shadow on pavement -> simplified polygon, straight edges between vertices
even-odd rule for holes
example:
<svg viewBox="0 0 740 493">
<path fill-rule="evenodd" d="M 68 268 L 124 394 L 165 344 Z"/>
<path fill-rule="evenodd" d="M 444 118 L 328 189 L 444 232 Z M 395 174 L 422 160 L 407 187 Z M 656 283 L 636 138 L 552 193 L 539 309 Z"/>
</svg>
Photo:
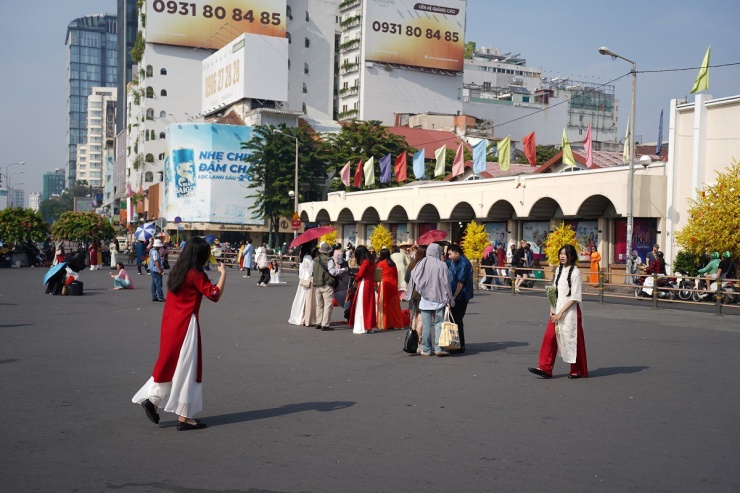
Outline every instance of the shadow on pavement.
<svg viewBox="0 0 740 493">
<path fill-rule="evenodd" d="M 275 417 L 301 412 L 312 411 L 326 412 L 335 411 L 353 406 L 356 402 L 329 401 L 331 402 L 310 402 L 294 404 L 290 404 L 275 408 L 264 409 L 212 416 L 203 418 L 207 423 L 209 427 L 231 424 Z"/>
<path fill-rule="evenodd" d="M 636 373 L 651 367 L 646 366 L 632 366 L 630 367 L 625 366 L 621 367 L 614 367 L 600 368 L 593 370 L 589 370 L 588 374 L 589 378 L 595 378 L 614 375 L 623 374 L 629 374 Z"/>
<path fill-rule="evenodd" d="M 466 352 L 491 352 L 516 347 L 530 346 L 528 342 L 510 341 L 500 341 L 498 342 L 476 343 L 466 343 Z"/>
<path fill-rule="evenodd" d="M 23 327 L 24 326 L 33 326 L 37 324 L 7 324 L 5 325 L 0 325 L 0 328 Z"/>
</svg>

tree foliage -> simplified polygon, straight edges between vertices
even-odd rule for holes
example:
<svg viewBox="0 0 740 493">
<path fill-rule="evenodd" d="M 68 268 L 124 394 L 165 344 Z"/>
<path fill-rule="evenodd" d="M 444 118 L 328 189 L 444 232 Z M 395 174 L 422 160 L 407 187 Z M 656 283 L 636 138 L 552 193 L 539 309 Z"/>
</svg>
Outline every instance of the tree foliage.
<svg viewBox="0 0 740 493">
<path fill-rule="evenodd" d="M 371 245 L 376 252 L 379 252 L 381 248 L 391 249 L 393 243 L 393 239 L 390 231 L 381 224 L 379 224 L 374 230 L 369 239 Z"/>
<path fill-rule="evenodd" d="M 559 265 L 559 252 L 562 247 L 569 244 L 574 246 L 577 252 L 580 252 L 581 247 L 577 240 L 575 230 L 570 226 L 561 221 L 561 225 L 548 235 L 545 244 L 544 252 L 546 256 L 548 263 L 552 265 Z"/>
<path fill-rule="evenodd" d="M 464 49 L 464 58 L 467 59 L 472 59 L 476 49 L 476 42 L 472 41 L 468 41 L 470 42 L 465 42 Z"/>
<path fill-rule="evenodd" d="M 319 183 L 324 181 L 327 166 L 319 156 L 317 143 L 309 133 L 307 125 L 290 129 L 283 124 L 277 127 L 270 125 L 256 127 L 250 142 L 243 142 L 241 148 L 252 153 L 244 160 L 250 164 L 248 174 L 250 182 L 249 187 L 257 190 L 255 205 L 251 208 L 259 215 L 270 220 L 270 229 L 273 233 L 272 244 L 278 244 L 277 236 L 280 216 L 292 217 L 294 200 L 288 194 L 294 190 L 295 162 L 295 139 L 298 139 L 299 200 L 307 200 L 318 188 Z"/>
<path fill-rule="evenodd" d="M 94 212 L 82 212 L 68 211 L 63 213 L 59 219 L 53 223 L 51 230 L 53 238 L 57 240 L 80 241 L 87 241 L 94 240 L 101 241 L 114 238 L 116 234 L 114 229 L 109 221 Z"/>
<path fill-rule="evenodd" d="M 730 251 L 735 258 L 740 254 L 740 208 L 738 204 L 740 200 L 740 163 L 736 160 L 722 173 L 718 172 L 715 184 L 705 184 L 702 188 L 697 190 L 697 200 L 689 199 L 690 208 L 688 212 L 689 218 L 687 224 L 676 235 L 676 241 L 683 249 L 696 255 L 701 255 L 715 251 L 719 252 Z"/>
<path fill-rule="evenodd" d="M 686 250 L 682 250 L 677 253 L 673 263 L 673 272 L 679 272 L 684 275 L 692 277 L 696 277 L 698 274 L 698 270 L 706 265 L 710 261 L 710 257 L 707 255 L 698 255 L 692 252 Z"/>
<path fill-rule="evenodd" d="M 74 186 L 70 189 L 65 190 L 60 196 L 51 198 L 41 202 L 39 209 L 39 213 L 47 223 L 52 223 L 58 219 L 64 212 L 74 210 L 74 197 L 85 197 L 90 195 L 91 191 L 85 180 L 78 180 Z"/>
<path fill-rule="evenodd" d="M 542 165 L 548 161 L 553 157 L 561 151 L 553 146 L 536 145 L 536 161 L 535 165 L 538 166 Z M 523 153 L 519 153 L 515 162 L 519 164 L 528 164 L 526 157 Z"/>
<path fill-rule="evenodd" d="M 462 242 L 461 246 L 466 257 L 471 260 L 482 259 L 486 247 L 492 243 L 489 240 L 483 224 L 479 224 L 472 220 L 468 225 L 465 231 L 465 236 Z"/>
<path fill-rule="evenodd" d="M 400 185 L 394 180 L 387 184 L 380 184 L 380 159 L 391 153 L 392 165 L 398 155 L 405 151 L 412 155 L 416 150 L 409 147 L 404 138 L 388 132 L 382 125 L 380 121 L 360 121 L 354 120 L 347 123 L 339 133 L 329 136 L 321 147 L 321 153 L 326 159 L 329 171 L 334 170 L 335 174 L 330 184 L 330 190 L 345 190 L 346 188 L 341 180 L 340 172 L 347 162 L 351 163 L 352 180 L 359 161 L 365 162 L 372 156 L 375 162 L 375 184 L 366 189 L 388 188 Z M 410 169 L 408 174 L 412 175 Z"/>
<path fill-rule="evenodd" d="M 6 208 L 0 212 L 0 240 L 6 243 L 11 243 L 20 242 L 28 240 L 41 241 L 45 238 L 48 231 L 48 226 L 41 215 L 31 209 L 15 208 Z"/>
</svg>

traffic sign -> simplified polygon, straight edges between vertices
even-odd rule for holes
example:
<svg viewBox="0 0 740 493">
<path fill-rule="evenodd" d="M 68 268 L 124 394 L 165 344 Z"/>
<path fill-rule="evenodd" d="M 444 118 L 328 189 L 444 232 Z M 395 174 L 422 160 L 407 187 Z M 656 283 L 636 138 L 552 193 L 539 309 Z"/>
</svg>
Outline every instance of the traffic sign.
<svg viewBox="0 0 740 493">
<path fill-rule="evenodd" d="M 297 231 L 300 230 L 301 226 L 301 222 L 300 219 L 293 219 L 291 222 L 291 227 L 293 231 Z"/>
</svg>

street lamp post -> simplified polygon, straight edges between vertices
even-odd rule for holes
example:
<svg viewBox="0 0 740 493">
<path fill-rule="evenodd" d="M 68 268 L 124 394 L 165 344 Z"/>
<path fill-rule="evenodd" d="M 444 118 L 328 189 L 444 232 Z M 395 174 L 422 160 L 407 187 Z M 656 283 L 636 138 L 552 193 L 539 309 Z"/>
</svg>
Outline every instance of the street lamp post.
<svg viewBox="0 0 740 493">
<path fill-rule="evenodd" d="M 631 72 L 632 76 L 631 106 L 630 121 L 629 166 L 628 201 L 627 219 L 626 248 L 625 256 L 628 258 L 632 251 L 633 222 L 634 218 L 633 210 L 634 194 L 634 169 L 635 147 L 635 111 L 636 89 L 636 76 L 637 74 L 635 62 L 613 52 L 608 47 L 602 47 L 598 50 L 601 55 L 611 56 L 614 59 L 619 58 L 631 64 L 632 68 Z"/>
<path fill-rule="evenodd" d="M 26 163 L 22 161 L 21 162 L 17 162 L 9 163 L 6 167 L 6 171 L 5 175 L 6 181 L 6 191 L 9 190 L 9 187 L 7 182 L 8 178 L 8 176 L 9 168 L 14 165 L 23 165 Z"/>
<path fill-rule="evenodd" d="M 293 192 L 294 206 L 294 213 L 297 213 L 298 205 L 298 169 L 299 159 L 298 138 L 289 134 L 284 133 L 279 129 L 274 129 L 273 133 L 279 134 L 295 139 L 295 158 L 294 181 L 294 188 Z M 299 231 L 294 231 L 294 239 L 297 235 Z"/>
</svg>

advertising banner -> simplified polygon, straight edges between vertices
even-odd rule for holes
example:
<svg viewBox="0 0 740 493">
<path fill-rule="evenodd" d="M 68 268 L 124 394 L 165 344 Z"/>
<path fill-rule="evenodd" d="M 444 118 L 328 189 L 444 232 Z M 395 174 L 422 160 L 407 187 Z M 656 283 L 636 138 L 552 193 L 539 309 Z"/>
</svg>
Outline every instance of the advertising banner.
<svg viewBox="0 0 740 493">
<path fill-rule="evenodd" d="M 549 231 L 550 226 L 549 221 L 525 221 L 523 224 L 523 239 L 530 244 L 534 259 L 545 259 L 544 250 L 545 243 L 550 230 Z"/>
<path fill-rule="evenodd" d="M 579 257 L 579 261 L 590 261 L 590 256 L 589 249 L 593 246 L 598 246 L 599 235 L 598 230 L 598 222 L 595 220 L 584 221 L 568 220 L 564 223 L 570 226 L 576 233 L 576 240 L 580 246 Z"/>
<path fill-rule="evenodd" d="M 202 113 L 207 114 L 222 106 L 247 98 L 277 101 L 288 101 L 288 39 L 248 34 L 243 34 L 202 62 Z"/>
<path fill-rule="evenodd" d="M 496 248 L 499 243 L 503 244 L 504 250 L 508 250 L 508 243 L 507 222 L 496 222 L 494 223 L 484 223 L 484 229 L 490 242 Z"/>
<path fill-rule="evenodd" d="M 657 240 L 657 219 L 651 218 L 633 218 L 632 250 L 637 250 L 640 257 L 644 263 L 647 255 L 652 249 Z M 615 258 L 617 263 L 626 263 L 626 243 L 627 219 L 620 219 L 615 222 Z"/>
<path fill-rule="evenodd" d="M 193 0 L 186 2 L 155 0 L 146 0 L 146 42 L 209 49 L 220 49 L 243 33 L 249 33 L 284 38 L 286 37 L 286 0 Z"/>
<path fill-rule="evenodd" d="M 411 0 L 367 0 L 364 18 L 365 46 L 365 60 L 444 70 L 462 72 L 464 59 L 465 8 L 466 4 L 465 0 L 433 0 L 429 3 L 422 3 Z"/>
<path fill-rule="evenodd" d="M 165 173 L 164 216 L 170 222 L 179 216 L 182 221 L 256 225 L 262 225 L 264 221 L 250 207 L 254 205 L 258 190 L 249 188 L 250 181 L 247 175 L 249 164 L 243 161 L 249 154 L 240 148 L 242 143 L 252 139 L 252 127 L 211 124 L 174 124 L 167 127 L 167 142 L 168 154 L 165 160 Z"/>
</svg>

